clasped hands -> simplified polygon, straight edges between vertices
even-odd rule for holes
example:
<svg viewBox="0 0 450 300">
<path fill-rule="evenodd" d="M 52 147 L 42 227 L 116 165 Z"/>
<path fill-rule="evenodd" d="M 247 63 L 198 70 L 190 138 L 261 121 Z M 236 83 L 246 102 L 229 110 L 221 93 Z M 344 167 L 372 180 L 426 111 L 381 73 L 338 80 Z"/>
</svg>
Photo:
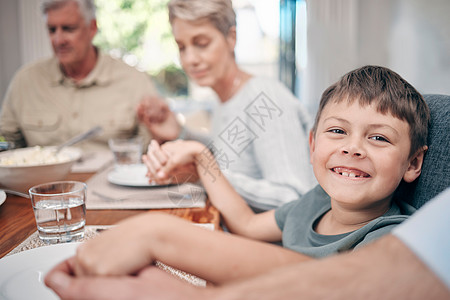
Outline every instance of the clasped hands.
<svg viewBox="0 0 450 300">
<path fill-rule="evenodd" d="M 143 298 L 172 299 L 170 295 L 179 289 L 192 290 L 192 288 L 182 285 L 181 281 L 159 269 L 152 264 L 157 259 L 168 252 L 164 242 L 169 230 L 187 225 L 179 223 L 184 221 L 176 217 L 155 213 L 144 213 L 123 221 L 112 228 L 105 231 L 95 238 L 80 245 L 75 256 L 64 261 L 52 269 L 46 276 L 44 281 L 46 285 L 55 291 L 61 299 L 139 299 Z"/>
<path fill-rule="evenodd" d="M 151 264 L 157 259 L 162 243 L 160 239 L 169 228 L 169 222 L 175 226 L 182 220 L 172 219 L 168 216 L 153 213 L 151 216 L 143 214 L 125 220 L 91 240 L 80 245 L 75 256 L 61 263 L 50 271 L 44 282 L 55 291 L 63 299 L 68 298 L 72 299 L 81 290 L 86 294 L 79 299 L 89 294 L 95 299 L 107 295 L 112 299 L 121 299 L 122 293 L 129 293 L 129 283 L 136 287 L 136 294 L 139 289 L 152 290 L 148 294 L 158 294 L 157 290 L 151 288 L 147 278 L 163 281 L 165 285 L 170 285 L 178 286 L 179 284 L 163 274 Z M 160 145 L 156 140 L 152 140 L 148 148 L 148 152 L 142 158 L 148 169 L 148 177 L 155 182 L 165 184 L 169 181 L 185 182 L 198 180 L 195 162 L 196 156 L 207 148 L 202 144 L 194 141 L 174 141 Z M 97 287 L 104 287 L 101 291 Z"/>
<path fill-rule="evenodd" d="M 155 140 L 156 140 L 160 143 L 167 141 L 174 140 L 179 137 L 181 131 L 181 127 L 176 118 L 175 114 L 170 109 L 167 103 L 161 98 L 157 96 L 149 96 L 142 99 L 137 108 L 136 113 L 139 121 L 144 124 Z"/>
<path fill-rule="evenodd" d="M 196 165 L 196 158 L 199 153 L 205 149 L 204 145 L 195 141 L 188 141 L 178 140 L 170 142 L 166 142 L 161 146 L 156 140 L 152 140 L 148 147 L 147 154 L 143 155 L 143 161 L 147 168 L 147 176 L 149 180 L 161 184 L 179 184 L 187 182 L 197 182 L 199 178 Z"/>
<path fill-rule="evenodd" d="M 167 216 L 152 215 L 151 220 L 145 213 L 123 221 L 113 228 L 106 231 L 94 239 L 80 245 L 77 252 L 76 259 L 65 266 L 70 266 L 71 272 L 75 275 L 83 276 L 90 275 L 124 275 L 135 274 L 144 267 L 150 265 L 155 259 L 151 254 L 158 250 L 155 246 L 161 244 L 156 240 L 150 243 L 149 238 L 157 236 L 167 228 Z M 151 180 L 161 183 L 165 183 L 169 180 L 173 181 L 176 176 L 183 176 L 197 182 L 198 176 L 195 167 L 195 160 L 196 154 L 204 150 L 205 146 L 200 143 L 192 141 L 177 141 L 165 143 L 161 146 L 153 139 L 143 159 L 148 168 L 148 175 Z M 152 226 L 144 226 L 150 222 Z M 148 249 L 151 244 L 152 249 Z"/>
</svg>

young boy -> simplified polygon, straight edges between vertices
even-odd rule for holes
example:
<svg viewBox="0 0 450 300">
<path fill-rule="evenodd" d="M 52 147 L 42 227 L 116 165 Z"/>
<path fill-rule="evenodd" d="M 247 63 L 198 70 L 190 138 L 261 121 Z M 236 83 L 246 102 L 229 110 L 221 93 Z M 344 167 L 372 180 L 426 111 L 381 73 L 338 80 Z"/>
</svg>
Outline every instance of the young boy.
<svg viewBox="0 0 450 300">
<path fill-rule="evenodd" d="M 299 200 L 287 204 L 276 210 L 255 214 L 234 190 L 222 174 L 211 153 L 202 144 L 191 141 L 175 141 L 160 146 L 153 141 L 145 160 L 151 177 L 158 181 L 165 181 L 182 169 L 194 166 L 208 194 L 210 200 L 220 211 L 228 228 L 237 235 L 209 231 L 189 225 L 178 218 L 155 214 L 143 214 L 125 221 L 120 225 L 104 233 L 97 238 L 80 246 L 76 257 L 69 265 L 75 275 L 108 275 L 131 274 L 157 260 L 217 283 L 256 274 L 281 265 L 321 257 L 361 246 L 379 237 L 407 218 L 414 210 L 406 205 L 397 203 L 393 198 L 394 192 L 401 181 L 412 182 L 419 176 L 425 151 L 429 114 L 429 110 L 421 95 L 408 83 L 397 74 L 383 67 L 367 66 L 348 73 L 323 93 L 315 123 L 310 135 L 310 159 L 319 185 Z M 281 241 L 285 248 L 258 241 Z"/>
</svg>

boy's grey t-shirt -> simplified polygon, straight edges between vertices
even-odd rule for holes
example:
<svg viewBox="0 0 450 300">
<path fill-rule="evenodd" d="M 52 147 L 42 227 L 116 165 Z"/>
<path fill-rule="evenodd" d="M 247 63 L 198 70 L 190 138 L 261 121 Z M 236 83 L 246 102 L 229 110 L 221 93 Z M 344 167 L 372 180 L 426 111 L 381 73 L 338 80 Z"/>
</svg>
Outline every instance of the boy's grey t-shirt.
<svg viewBox="0 0 450 300">
<path fill-rule="evenodd" d="M 282 238 L 283 246 L 292 250 L 314 257 L 324 257 L 339 252 L 357 248 L 386 234 L 403 221 L 416 210 L 412 207 L 405 203 L 402 203 L 402 209 L 393 201 L 391 208 L 383 215 L 373 220 L 363 227 L 352 232 L 336 235 L 325 235 L 319 234 L 313 230 L 316 223 L 324 213 L 331 209 L 330 198 L 322 188 L 318 185 L 300 199 L 286 204 L 279 208 L 275 212 L 275 217 L 277 224 L 282 231 Z"/>
</svg>

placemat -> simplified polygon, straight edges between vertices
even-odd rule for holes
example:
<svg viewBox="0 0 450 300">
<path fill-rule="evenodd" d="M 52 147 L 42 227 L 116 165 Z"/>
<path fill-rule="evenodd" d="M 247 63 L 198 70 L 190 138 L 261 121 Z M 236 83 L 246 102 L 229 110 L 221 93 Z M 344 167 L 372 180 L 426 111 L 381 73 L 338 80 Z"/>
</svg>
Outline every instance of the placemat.
<svg viewBox="0 0 450 300">
<path fill-rule="evenodd" d="M 122 186 L 110 183 L 107 178 L 109 172 L 113 171 L 113 166 L 103 170 L 95 175 L 87 181 L 88 189 L 86 203 L 86 208 L 91 210 L 98 209 L 148 209 L 205 207 L 206 195 L 205 190 L 201 185 L 192 183 L 184 183 L 179 185 L 175 185 L 148 187 L 136 187 Z"/>
<path fill-rule="evenodd" d="M 7 254 L 6 253 L 5 257 L 11 255 L 24 251 L 44 246 L 49 246 L 45 243 L 39 238 L 37 230 L 22 242 Z M 82 242 L 92 238 L 98 234 L 98 233 L 111 227 L 112 226 L 85 226 L 85 234 L 83 238 L 76 241 Z"/>
<path fill-rule="evenodd" d="M 191 284 L 198 286 L 206 286 L 206 281 L 193 275 L 174 268 L 167 265 L 158 261 L 154 264 L 159 268 Z M 48 246 L 39 238 L 37 230 L 15 248 L 8 253 L 5 257 L 24 251 L 44 246 Z M 85 236 L 78 241 L 82 242 L 90 239 L 94 237 L 102 231 L 107 229 L 112 226 L 85 226 Z M 214 224 L 194 224 L 203 227 L 210 230 L 214 230 Z"/>
</svg>

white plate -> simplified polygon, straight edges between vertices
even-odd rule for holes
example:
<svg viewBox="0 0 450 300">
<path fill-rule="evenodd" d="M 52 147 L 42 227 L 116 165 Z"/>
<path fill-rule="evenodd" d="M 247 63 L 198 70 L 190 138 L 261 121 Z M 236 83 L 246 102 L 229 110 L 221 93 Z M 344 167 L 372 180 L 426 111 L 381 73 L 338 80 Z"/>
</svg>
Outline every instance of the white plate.
<svg viewBox="0 0 450 300">
<path fill-rule="evenodd" d="M 41 247 L 11 255 L 0 259 L 0 299 L 10 300 L 15 299 L 29 299 L 40 300 L 59 299 L 53 291 L 46 287 L 43 281 L 47 272 L 57 264 L 65 259 L 75 255 L 76 247 L 81 243 L 67 243 Z"/>
<path fill-rule="evenodd" d="M 0 190 L 0 206 L 5 202 L 6 198 L 6 193 L 2 190 Z"/>
<path fill-rule="evenodd" d="M 125 166 L 118 168 L 116 168 L 108 174 L 107 178 L 109 182 L 118 185 L 128 186 L 139 187 L 160 186 L 155 183 L 150 183 L 148 177 L 146 177 L 147 167 L 143 164 L 136 164 L 134 165 Z"/>
</svg>

